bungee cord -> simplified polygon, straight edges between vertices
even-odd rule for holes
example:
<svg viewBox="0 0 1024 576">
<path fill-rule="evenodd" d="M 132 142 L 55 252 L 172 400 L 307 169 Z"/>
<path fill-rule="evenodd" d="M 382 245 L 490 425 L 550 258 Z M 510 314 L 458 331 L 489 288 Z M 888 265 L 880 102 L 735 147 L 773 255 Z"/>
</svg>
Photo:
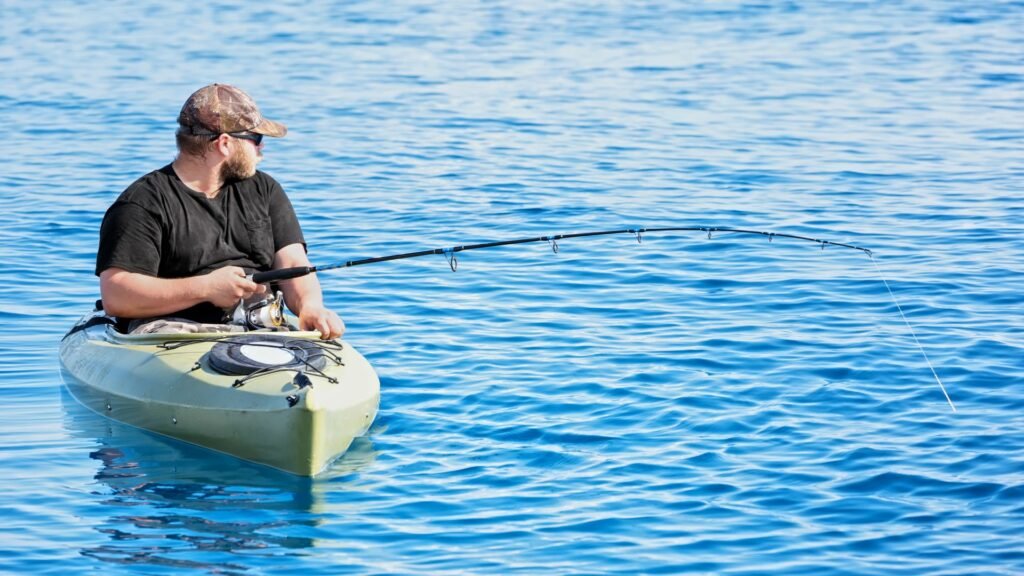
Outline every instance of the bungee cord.
<svg viewBox="0 0 1024 576">
<path fill-rule="evenodd" d="M 868 256 L 914 340 L 951 409 L 955 413 L 957 409 L 926 353 L 894 292 L 883 275 L 875 259 L 873 251 L 853 244 L 829 241 L 801 235 L 726 227 L 660 227 L 648 228 L 639 226 L 623 229 L 560 234 L 430 249 L 383 256 L 358 259 L 313 266 L 293 267 L 254 273 L 251 278 L 256 284 L 301 277 L 312 273 L 364 265 L 440 254 L 444 256 L 453 272 L 457 270 L 458 264 L 456 254 L 460 252 L 521 244 L 544 242 L 549 243 L 553 252 L 558 253 L 560 240 L 589 237 L 625 234 L 634 235 L 638 243 L 642 242 L 644 233 L 687 232 L 702 232 L 710 239 L 717 233 L 757 235 L 767 237 L 770 243 L 774 238 L 784 238 L 816 243 L 823 250 L 829 246 L 861 251 Z"/>
</svg>

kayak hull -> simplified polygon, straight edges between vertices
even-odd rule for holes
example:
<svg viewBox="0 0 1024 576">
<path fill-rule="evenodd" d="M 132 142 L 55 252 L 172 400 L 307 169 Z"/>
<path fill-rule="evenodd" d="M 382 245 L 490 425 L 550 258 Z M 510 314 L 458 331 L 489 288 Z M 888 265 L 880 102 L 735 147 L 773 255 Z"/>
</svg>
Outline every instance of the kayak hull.
<svg viewBox="0 0 1024 576">
<path fill-rule="evenodd" d="M 234 335 L 230 333 L 122 335 L 109 326 L 95 326 L 70 333 L 61 344 L 60 357 L 67 388 L 77 400 L 97 413 L 134 426 L 302 476 L 314 476 L 347 450 L 354 438 L 365 433 L 377 414 L 380 394 L 379 379 L 369 362 L 351 346 L 341 341 L 330 349 L 339 362 L 329 361 L 322 370 L 282 370 L 248 377 L 218 373 L 209 363 L 211 351 L 217 342 Z M 317 332 L 267 332 L 266 338 L 318 340 Z"/>
</svg>

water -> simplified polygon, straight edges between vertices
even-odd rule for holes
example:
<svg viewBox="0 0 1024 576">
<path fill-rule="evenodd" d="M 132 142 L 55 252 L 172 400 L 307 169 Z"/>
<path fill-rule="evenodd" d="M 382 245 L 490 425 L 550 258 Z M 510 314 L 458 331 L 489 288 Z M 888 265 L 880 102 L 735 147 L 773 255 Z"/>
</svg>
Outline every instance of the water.
<svg viewBox="0 0 1024 576">
<path fill-rule="evenodd" d="M 0 11 L 0 273 L 0 375 L 0 570 L 11 573 L 443 573 L 1016 574 L 1024 572 L 1024 302 L 1020 290 L 1024 261 L 1021 142 L 1024 137 L 1024 4 L 1017 2 L 562 3 L 250 3 L 219 1 L 193 7 L 142 0 L 91 6 L 80 2 L 4 3 Z M 463 254 L 455 275 L 440 257 L 354 268 L 323 276 L 327 300 L 348 322 L 347 339 L 370 359 L 382 377 L 382 409 L 370 432 L 322 476 L 311 482 L 156 437 L 91 414 L 63 392 L 56 353 L 59 338 L 99 293 L 92 266 L 102 211 L 132 179 L 171 160 L 176 111 L 192 90 L 212 81 L 236 83 L 253 94 L 267 115 L 290 125 L 288 138 L 268 142 L 263 168 L 281 180 L 300 214 L 314 261 L 325 262 L 488 240 L 631 226 L 732 226 L 795 233 L 871 247 L 959 411 L 953 414 L 869 259 L 857 252 L 777 239 L 656 235 L 564 241 L 557 256 L 544 244 Z"/>
</svg>

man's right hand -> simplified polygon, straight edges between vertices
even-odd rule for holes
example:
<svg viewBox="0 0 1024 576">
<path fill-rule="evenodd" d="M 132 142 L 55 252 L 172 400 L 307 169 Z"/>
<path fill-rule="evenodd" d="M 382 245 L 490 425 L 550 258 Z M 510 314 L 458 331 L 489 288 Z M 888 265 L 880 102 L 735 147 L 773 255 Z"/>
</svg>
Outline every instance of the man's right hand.
<svg viewBox="0 0 1024 576">
<path fill-rule="evenodd" d="M 266 294 L 266 287 L 255 283 L 248 279 L 244 270 L 236 266 L 228 266 L 216 270 L 200 277 L 202 281 L 202 293 L 204 299 L 221 308 L 227 309 L 236 305 L 240 300 L 245 299 L 255 294 Z"/>
</svg>

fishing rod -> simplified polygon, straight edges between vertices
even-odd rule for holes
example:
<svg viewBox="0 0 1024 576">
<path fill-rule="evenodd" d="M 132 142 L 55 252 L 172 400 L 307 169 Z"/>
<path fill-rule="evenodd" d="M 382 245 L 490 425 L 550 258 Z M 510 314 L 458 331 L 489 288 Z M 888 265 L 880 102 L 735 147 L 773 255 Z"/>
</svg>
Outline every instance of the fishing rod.
<svg viewBox="0 0 1024 576">
<path fill-rule="evenodd" d="M 793 239 L 818 243 L 823 250 L 826 246 L 842 247 L 861 251 L 871 257 L 873 253 L 871 250 L 850 244 L 828 241 L 800 235 L 723 227 L 663 227 L 653 228 L 638 227 L 624 229 L 561 234 L 482 243 L 424 250 L 378 257 L 360 259 L 315 266 L 290 267 L 252 274 L 252 282 L 261 283 L 296 278 L 317 272 L 363 265 L 439 254 L 444 255 L 453 271 L 457 269 L 456 253 L 465 251 L 539 242 L 549 242 L 554 252 L 558 252 L 558 241 L 565 239 L 624 234 L 635 235 L 638 242 L 642 242 L 642 235 L 646 233 L 671 232 L 702 232 L 707 234 L 710 239 L 714 233 L 734 233 L 766 236 L 771 242 L 774 237 Z"/>
<path fill-rule="evenodd" d="M 776 237 L 811 242 L 819 245 L 823 251 L 826 246 L 838 247 L 861 251 L 869 257 L 925 360 L 951 409 L 956 412 L 956 408 L 947 391 L 914 331 L 891 287 L 882 274 L 871 250 L 851 244 L 824 240 L 802 235 L 725 227 L 635 227 L 625 229 L 584 232 L 499 241 L 432 249 L 311 266 L 292 267 L 254 273 L 251 277 L 253 282 L 260 283 L 297 278 L 313 273 L 362 265 L 440 254 L 445 256 L 453 272 L 457 270 L 456 253 L 465 251 L 540 242 L 549 242 L 554 253 L 559 251 L 558 241 L 566 239 L 623 234 L 634 235 L 638 243 L 642 242 L 642 234 L 664 232 L 705 232 L 709 240 L 716 233 L 759 235 L 771 241 Z M 274 303 L 277 307 L 277 315 L 281 316 L 284 306 L 282 297 L 278 295 Z M 260 313 L 256 308 L 248 313 Z"/>
</svg>

